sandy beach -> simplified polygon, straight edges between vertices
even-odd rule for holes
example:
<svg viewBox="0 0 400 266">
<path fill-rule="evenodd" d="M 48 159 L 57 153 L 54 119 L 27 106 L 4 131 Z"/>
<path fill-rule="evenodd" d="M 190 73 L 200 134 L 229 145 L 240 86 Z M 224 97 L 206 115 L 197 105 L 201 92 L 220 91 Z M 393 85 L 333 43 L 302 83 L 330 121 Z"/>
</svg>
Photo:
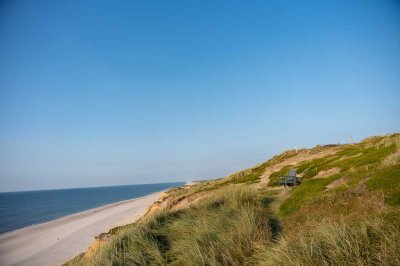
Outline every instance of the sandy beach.
<svg viewBox="0 0 400 266">
<path fill-rule="evenodd" d="M 161 192 L 157 192 L 146 196 L 111 204 L 81 212 L 48 222 L 31 226 L 5 233 L 0 235 L 0 265 L 59 265 L 86 251 L 93 241 L 94 237 L 116 226 L 132 223 L 142 216 L 146 208 L 160 197 Z"/>
</svg>

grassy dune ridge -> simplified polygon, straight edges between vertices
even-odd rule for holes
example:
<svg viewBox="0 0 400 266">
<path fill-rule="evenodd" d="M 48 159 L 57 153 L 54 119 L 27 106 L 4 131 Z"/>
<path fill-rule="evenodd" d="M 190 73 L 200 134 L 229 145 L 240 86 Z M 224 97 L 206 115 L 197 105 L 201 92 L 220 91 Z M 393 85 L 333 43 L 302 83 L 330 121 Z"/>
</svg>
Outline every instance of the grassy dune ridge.
<svg viewBox="0 0 400 266">
<path fill-rule="evenodd" d="M 81 255 L 67 264 L 72 265 L 345 265 L 400 265 L 400 133 L 385 136 L 369 138 L 356 144 L 317 146 L 313 149 L 291 150 L 253 167 L 214 181 L 203 182 L 190 186 L 172 189 L 166 199 L 158 203 L 159 210 L 150 212 L 136 223 L 113 230 L 111 239 L 91 256 Z M 297 169 L 303 181 L 300 186 L 288 189 L 277 186 L 277 178 L 290 169 Z"/>
</svg>

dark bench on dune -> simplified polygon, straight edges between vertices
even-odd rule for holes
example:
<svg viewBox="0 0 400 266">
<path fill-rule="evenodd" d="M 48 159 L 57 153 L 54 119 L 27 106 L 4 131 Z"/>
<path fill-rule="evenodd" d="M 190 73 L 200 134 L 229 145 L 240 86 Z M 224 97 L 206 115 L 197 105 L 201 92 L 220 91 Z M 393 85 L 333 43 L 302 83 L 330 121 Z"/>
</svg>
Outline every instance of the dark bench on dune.
<svg viewBox="0 0 400 266">
<path fill-rule="evenodd" d="M 301 183 L 298 177 L 297 176 L 297 171 L 295 170 L 291 170 L 289 171 L 288 171 L 287 175 L 282 177 L 279 177 L 278 181 L 278 185 L 291 186 L 295 186 L 300 184 Z"/>
</svg>

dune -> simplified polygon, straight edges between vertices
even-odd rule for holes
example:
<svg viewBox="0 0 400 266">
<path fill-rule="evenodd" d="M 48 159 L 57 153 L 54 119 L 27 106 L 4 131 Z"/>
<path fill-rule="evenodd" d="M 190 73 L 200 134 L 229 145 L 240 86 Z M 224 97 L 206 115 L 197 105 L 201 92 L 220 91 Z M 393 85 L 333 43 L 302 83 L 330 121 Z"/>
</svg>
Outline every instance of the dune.
<svg viewBox="0 0 400 266">
<path fill-rule="evenodd" d="M 88 210 L 64 217 L 48 222 L 30 226 L 5 233 L 0 234 L 0 265 L 59 265 L 86 251 L 96 236 L 103 232 L 107 232 L 111 228 L 132 223 L 141 217 L 148 206 L 158 199 L 162 192 L 158 192 L 146 196 L 119 202 Z"/>
</svg>

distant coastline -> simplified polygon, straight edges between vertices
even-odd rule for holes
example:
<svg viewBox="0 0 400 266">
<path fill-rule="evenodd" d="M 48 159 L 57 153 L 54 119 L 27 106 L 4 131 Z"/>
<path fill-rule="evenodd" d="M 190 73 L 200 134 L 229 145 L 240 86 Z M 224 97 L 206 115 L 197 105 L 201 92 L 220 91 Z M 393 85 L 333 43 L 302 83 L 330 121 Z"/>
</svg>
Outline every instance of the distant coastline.
<svg viewBox="0 0 400 266">
<path fill-rule="evenodd" d="M 0 193 L 0 234 L 3 233 L 33 225 L 51 221 L 63 217 L 84 211 L 110 204 L 144 196 L 173 187 L 185 184 L 185 182 L 174 182 L 172 183 L 164 183 L 135 185 L 117 186 L 102 187 L 80 188 L 32 191 L 10 192 L 6 192 Z"/>
<path fill-rule="evenodd" d="M 133 222 L 140 218 L 151 204 L 159 198 L 165 189 L 148 195 L 104 205 L 100 207 L 95 208 L 76 213 L 43 223 L 29 226 L 0 234 L 0 265 L 11 265 L 16 263 L 19 265 L 58 265 L 67 261 L 82 252 L 86 251 L 96 236 L 103 232 L 106 232 L 114 227 L 128 224 Z"/>
</svg>

